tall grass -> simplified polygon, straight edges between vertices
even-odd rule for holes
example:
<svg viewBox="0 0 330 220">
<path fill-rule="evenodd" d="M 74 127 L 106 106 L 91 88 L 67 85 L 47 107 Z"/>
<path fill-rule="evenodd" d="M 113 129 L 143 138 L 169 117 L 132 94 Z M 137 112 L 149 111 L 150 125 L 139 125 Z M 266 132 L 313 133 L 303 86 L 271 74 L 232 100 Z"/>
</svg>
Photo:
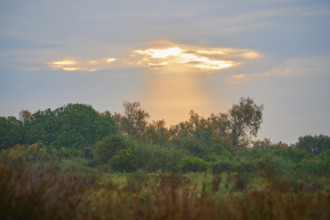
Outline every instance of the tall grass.
<svg viewBox="0 0 330 220">
<path fill-rule="evenodd" d="M 24 151 L 29 151 L 23 147 L 12 152 L 2 153 L 0 159 L 0 219 L 134 219 L 266 219 L 330 219 L 330 197 L 329 193 L 319 190 L 315 192 L 306 192 L 303 185 L 299 186 L 294 192 L 284 180 L 280 183 L 272 180 L 272 176 L 268 175 L 269 184 L 261 189 L 248 188 L 242 191 L 230 191 L 224 192 L 223 187 L 229 184 L 235 185 L 236 178 L 232 180 L 228 177 L 221 176 L 217 178 L 212 176 L 213 180 L 205 182 L 205 187 L 200 187 L 189 177 L 172 173 L 158 173 L 151 175 L 141 172 L 137 172 L 127 175 L 125 187 L 118 186 L 115 181 L 110 180 L 103 183 L 97 182 L 97 175 L 92 175 L 88 173 L 59 169 L 57 165 L 60 161 L 51 162 L 45 152 L 34 149 L 34 157 L 26 157 Z"/>
</svg>

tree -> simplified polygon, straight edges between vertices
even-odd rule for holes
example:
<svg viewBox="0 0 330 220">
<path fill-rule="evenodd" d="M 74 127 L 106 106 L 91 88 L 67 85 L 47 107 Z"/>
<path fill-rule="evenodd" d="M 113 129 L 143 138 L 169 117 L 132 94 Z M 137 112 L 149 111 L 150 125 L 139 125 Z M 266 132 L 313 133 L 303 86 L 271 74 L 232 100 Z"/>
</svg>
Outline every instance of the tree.
<svg viewBox="0 0 330 220">
<path fill-rule="evenodd" d="M 262 115 L 263 105 L 259 105 L 255 104 L 251 98 L 246 98 L 242 97 L 239 104 L 235 104 L 229 111 L 230 118 L 231 124 L 231 134 L 232 142 L 233 146 L 247 146 L 252 136 L 256 136 L 262 122 Z"/>
<path fill-rule="evenodd" d="M 19 116 L 20 120 L 24 122 L 30 120 L 32 116 L 31 112 L 27 110 L 22 110 L 19 114 Z"/>
<path fill-rule="evenodd" d="M 213 132 L 214 135 L 227 136 L 230 134 L 231 127 L 230 116 L 227 114 L 221 113 L 217 115 L 213 114 L 211 114 L 211 115 L 208 119 L 210 122 Z"/>
<path fill-rule="evenodd" d="M 38 111 L 31 115 L 30 119 L 29 120 L 25 120 L 23 124 L 24 126 L 24 143 L 27 144 L 32 144 L 39 141 L 47 145 L 53 144 L 58 135 L 59 132 L 61 128 L 60 127 L 60 123 L 58 123 L 57 117 L 55 113 L 55 112 L 50 109 L 47 109 L 43 111 Z"/>
<path fill-rule="evenodd" d="M 100 164 L 108 162 L 108 160 L 112 158 L 118 151 L 130 148 L 133 148 L 133 143 L 128 140 L 127 137 L 125 137 L 121 135 L 111 135 L 113 136 L 109 136 L 95 144 L 92 149 L 95 161 Z"/>
<path fill-rule="evenodd" d="M 158 121 L 154 121 L 151 123 L 147 125 L 146 132 L 144 136 L 144 141 L 149 144 L 153 144 L 162 145 L 167 142 L 170 136 L 168 129 L 165 126 L 165 122 L 164 120 L 160 120 Z"/>
<path fill-rule="evenodd" d="M 299 140 L 296 144 L 296 146 L 297 148 L 305 150 L 310 153 L 314 154 L 318 154 L 322 152 L 326 151 L 330 149 L 330 137 L 325 135 L 318 135 L 313 136 L 309 135 L 305 135 L 307 136 L 299 137 L 298 141 Z"/>
<path fill-rule="evenodd" d="M 91 106 L 82 104 L 69 104 L 54 110 L 48 109 L 34 113 L 29 120 L 25 121 L 24 125 L 25 135 L 25 143 L 30 144 L 40 141 L 45 144 L 57 147 L 82 147 L 89 146 L 109 135 L 115 134 L 117 130 L 115 123 L 110 114 L 101 114 L 94 110 Z"/>
<path fill-rule="evenodd" d="M 20 144 L 22 141 L 22 122 L 18 120 L 14 117 L 0 117 L 0 150 L 7 149 L 14 146 L 16 144 Z"/>
<path fill-rule="evenodd" d="M 125 101 L 123 104 L 125 110 L 124 114 L 125 115 L 121 117 L 120 122 L 120 127 L 124 133 L 125 133 L 129 136 L 139 139 L 141 139 L 146 130 L 148 122 L 147 119 L 150 117 L 149 114 L 142 109 L 141 106 L 140 102 L 131 102 Z"/>
</svg>

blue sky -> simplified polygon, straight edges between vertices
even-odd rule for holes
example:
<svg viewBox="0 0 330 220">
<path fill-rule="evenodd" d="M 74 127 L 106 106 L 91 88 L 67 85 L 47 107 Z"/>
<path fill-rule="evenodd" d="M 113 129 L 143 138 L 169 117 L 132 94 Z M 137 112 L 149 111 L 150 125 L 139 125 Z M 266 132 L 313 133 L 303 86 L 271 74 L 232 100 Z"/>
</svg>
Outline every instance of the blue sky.
<svg viewBox="0 0 330 220">
<path fill-rule="evenodd" d="M 47 1 L 35 0 L 29 1 L 5 0 L 0 2 L 0 116 L 17 116 L 22 109 L 27 109 L 33 112 L 49 108 L 57 108 L 69 103 L 84 103 L 89 104 L 99 111 L 123 112 L 122 105 L 123 100 L 140 101 L 153 119 L 164 119 L 170 124 L 187 119 L 190 108 L 205 116 L 211 113 L 225 112 L 243 96 L 250 96 L 259 104 L 264 104 L 264 120 L 258 138 L 268 137 L 273 141 L 296 142 L 299 136 L 310 134 L 323 134 L 330 135 L 330 42 L 330 5 L 328 1 L 281 0 L 219 1 L 213 0 L 197 1 L 193 0 L 177 1 L 167 0 L 77 1 Z"/>
</svg>

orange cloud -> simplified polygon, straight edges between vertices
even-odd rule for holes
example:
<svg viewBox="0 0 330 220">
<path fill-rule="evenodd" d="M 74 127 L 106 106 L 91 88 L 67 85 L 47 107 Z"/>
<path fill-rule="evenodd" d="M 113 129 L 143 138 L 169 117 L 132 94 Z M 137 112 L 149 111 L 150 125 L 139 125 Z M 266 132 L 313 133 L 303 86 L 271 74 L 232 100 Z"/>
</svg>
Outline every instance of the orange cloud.
<svg viewBox="0 0 330 220">
<path fill-rule="evenodd" d="M 56 61 L 48 62 L 48 64 L 51 68 L 55 70 L 72 71 L 92 72 L 109 68 L 109 64 L 117 60 L 114 58 L 108 58 L 95 60 L 81 61 L 76 60 L 78 59 L 70 58 L 64 58 L 64 59 Z"/>
<path fill-rule="evenodd" d="M 80 71 L 91 72 L 106 69 L 113 67 L 113 62 L 117 61 L 116 65 L 124 68 L 137 67 L 155 69 L 159 72 L 180 72 L 217 71 L 235 67 L 249 60 L 258 58 L 262 55 L 255 51 L 247 49 L 221 48 L 196 46 L 192 45 L 178 44 L 167 42 L 161 42 L 151 43 L 150 46 L 144 49 L 138 49 L 132 50 L 130 58 L 117 59 L 112 57 L 97 59 L 93 59 L 85 61 L 67 57 L 61 60 L 53 61 L 47 63 L 51 68 L 56 70 L 71 71 Z"/>
<path fill-rule="evenodd" d="M 131 65 L 147 68 L 157 68 L 166 70 L 167 72 L 172 70 L 175 71 L 177 70 L 182 71 L 186 70 L 193 71 L 208 71 L 221 70 L 237 66 L 250 59 L 256 59 L 260 57 L 260 54 L 256 51 L 244 49 L 222 48 L 201 47 L 190 45 L 183 45 L 168 42 L 158 45 L 145 49 L 134 50 L 131 55 L 132 57 Z"/>
</svg>

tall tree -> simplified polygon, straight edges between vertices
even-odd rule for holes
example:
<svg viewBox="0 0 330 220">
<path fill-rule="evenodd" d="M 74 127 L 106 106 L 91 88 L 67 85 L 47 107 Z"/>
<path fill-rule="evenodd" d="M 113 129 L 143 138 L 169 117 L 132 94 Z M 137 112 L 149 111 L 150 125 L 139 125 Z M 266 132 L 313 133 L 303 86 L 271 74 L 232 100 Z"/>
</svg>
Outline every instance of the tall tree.
<svg viewBox="0 0 330 220">
<path fill-rule="evenodd" d="M 230 116 L 228 114 L 222 113 L 217 114 L 219 115 L 211 114 L 211 115 L 208 119 L 212 128 L 214 136 L 227 136 L 230 134 L 231 126 Z"/>
<path fill-rule="evenodd" d="M 140 139 L 145 132 L 147 127 L 148 122 L 149 114 L 141 108 L 141 106 L 140 102 L 131 102 L 125 101 L 123 104 L 125 111 L 123 116 L 121 117 L 120 122 L 120 127 L 124 133 L 125 133 L 130 136 L 135 138 Z"/>
<path fill-rule="evenodd" d="M 249 142 L 251 140 L 251 136 L 256 136 L 262 122 L 262 115 L 263 105 L 259 105 L 255 104 L 252 98 L 248 98 L 242 97 L 239 103 L 234 105 L 229 111 L 229 114 L 231 118 L 231 134 L 232 142 L 233 146 L 246 146 Z"/>
</svg>

